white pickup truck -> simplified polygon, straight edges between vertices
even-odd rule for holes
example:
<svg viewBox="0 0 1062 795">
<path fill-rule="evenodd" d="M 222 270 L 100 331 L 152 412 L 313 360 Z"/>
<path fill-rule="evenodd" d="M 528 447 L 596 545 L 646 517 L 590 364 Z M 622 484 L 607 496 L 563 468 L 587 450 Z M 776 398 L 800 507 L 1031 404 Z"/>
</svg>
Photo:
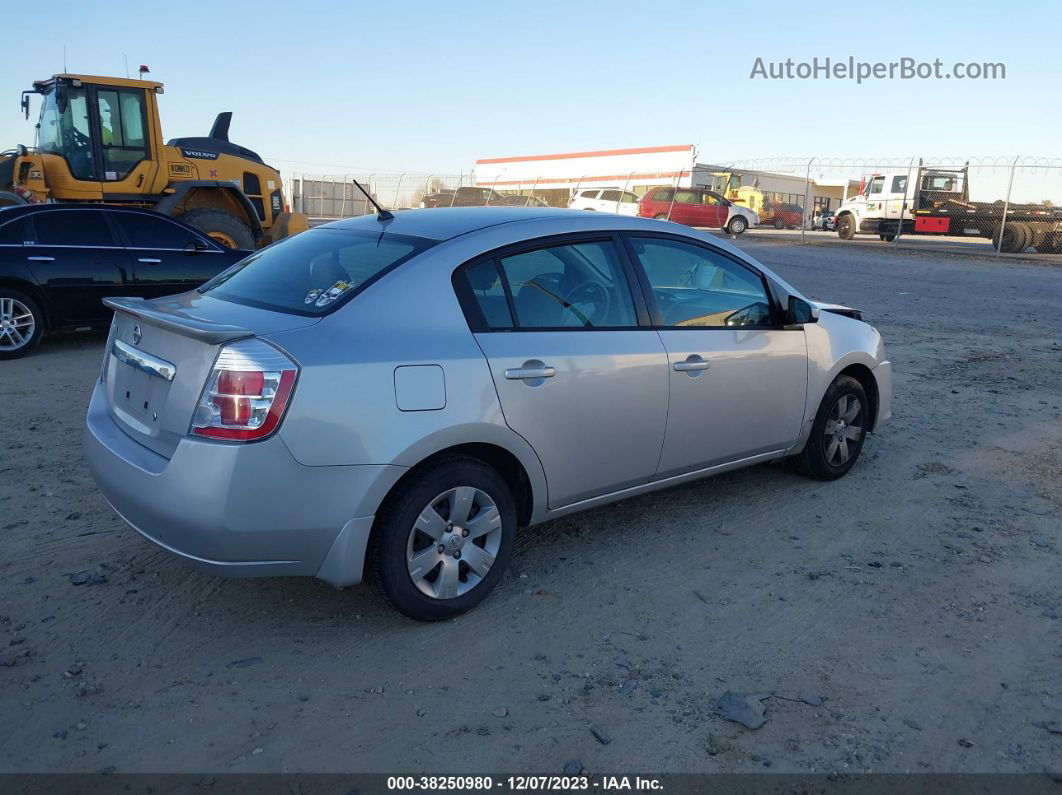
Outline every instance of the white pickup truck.
<svg viewBox="0 0 1062 795">
<path fill-rule="evenodd" d="M 1062 209 L 1040 205 L 970 201 L 968 190 L 968 169 L 919 168 L 872 174 L 866 177 L 860 193 L 847 199 L 836 211 L 835 228 L 840 238 L 851 241 L 857 233 L 875 234 L 884 241 L 893 241 L 898 233 L 920 235 L 945 235 L 989 238 L 1006 253 L 1017 253 L 1032 245 L 1041 253 L 1062 253 Z M 1002 230 L 1002 246 L 999 239 L 1005 209 L 1007 222 Z"/>
</svg>

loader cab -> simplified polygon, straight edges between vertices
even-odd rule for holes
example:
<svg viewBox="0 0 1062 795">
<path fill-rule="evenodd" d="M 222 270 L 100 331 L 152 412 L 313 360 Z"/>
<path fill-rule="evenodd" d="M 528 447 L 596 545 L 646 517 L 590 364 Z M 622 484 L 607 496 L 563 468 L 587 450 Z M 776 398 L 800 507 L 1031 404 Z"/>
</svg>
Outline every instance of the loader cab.
<svg viewBox="0 0 1062 795">
<path fill-rule="evenodd" d="M 161 92 L 161 84 L 136 80 L 108 79 L 104 82 L 74 75 L 58 75 L 49 80 L 35 83 L 33 89 L 43 97 L 37 128 L 37 148 L 44 157 L 49 186 L 58 199 L 125 199 L 159 190 L 159 127 L 155 94 Z"/>
</svg>

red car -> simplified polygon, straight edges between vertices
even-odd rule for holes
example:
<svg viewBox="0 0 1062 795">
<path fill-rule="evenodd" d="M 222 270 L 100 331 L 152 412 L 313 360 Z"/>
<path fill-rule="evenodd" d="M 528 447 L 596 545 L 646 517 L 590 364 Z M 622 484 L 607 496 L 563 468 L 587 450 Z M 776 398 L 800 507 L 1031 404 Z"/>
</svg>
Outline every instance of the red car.
<svg viewBox="0 0 1062 795">
<path fill-rule="evenodd" d="M 803 223 L 803 209 L 800 205 L 789 203 L 775 203 L 764 205 L 760 215 L 760 223 L 765 226 L 772 226 L 777 229 L 791 229 L 800 228 Z"/>
<path fill-rule="evenodd" d="M 693 188 L 670 188 L 662 187 L 649 190 L 641 200 L 638 216 L 670 221 L 697 227 L 708 227 L 720 229 L 726 227 L 729 215 L 730 202 L 718 194 L 708 190 Z"/>
</svg>

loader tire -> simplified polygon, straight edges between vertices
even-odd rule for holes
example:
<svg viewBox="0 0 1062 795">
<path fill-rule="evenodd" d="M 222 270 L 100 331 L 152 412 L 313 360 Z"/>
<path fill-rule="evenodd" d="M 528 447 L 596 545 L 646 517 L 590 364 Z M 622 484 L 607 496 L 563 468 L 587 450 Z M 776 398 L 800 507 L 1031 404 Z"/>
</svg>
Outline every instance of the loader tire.
<svg viewBox="0 0 1062 795">
<path fill-rule="evenodd" d="M 177 217 L 177 220 L 181 221 L 204 233 L 213 240 L 221 245 L 231 249 L 252 250 L 256 247 L 253 234 L 247 224 L 234 216 L 222 210 L 205 208 L 191 210 Z"/>
</svg>

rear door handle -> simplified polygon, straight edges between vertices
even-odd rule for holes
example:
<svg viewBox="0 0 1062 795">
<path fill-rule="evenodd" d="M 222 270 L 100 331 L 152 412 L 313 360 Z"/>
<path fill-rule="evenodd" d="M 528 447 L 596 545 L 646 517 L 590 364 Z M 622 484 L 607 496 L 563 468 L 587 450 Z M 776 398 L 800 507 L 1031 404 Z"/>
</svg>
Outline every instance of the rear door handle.
<svg viewBox="0 0 1062 795">
<path fill-rule="evenodd" d="M 683 361 L 673 364 L 674 370 L 681 372 L 698 371 L 710 369 L 711 363 L 705 360 L 697 354 L 693 354 Z"/>
<path fill-rule="evenodd" d="M 161 263 L 161 259 L 157 258 L 146 257 L 138 258 L 138 262 L 142 263 L 151 264 L 157 264 Z"/>
<path fill-rule="evenodd" d="M 27 259 L 28 261 L 37 262 L 53 262 L 55 258 L 50 256 L 28 256 Z"/>
<path fill-rule="evenodd" d="M 511 368 L 504 371 L 505 378 L 511 380 L 540 379 L 555 377 L 556 371 L 554 367 L 542 365 L 544 366 L 531 367 Z"/>
</svg>

